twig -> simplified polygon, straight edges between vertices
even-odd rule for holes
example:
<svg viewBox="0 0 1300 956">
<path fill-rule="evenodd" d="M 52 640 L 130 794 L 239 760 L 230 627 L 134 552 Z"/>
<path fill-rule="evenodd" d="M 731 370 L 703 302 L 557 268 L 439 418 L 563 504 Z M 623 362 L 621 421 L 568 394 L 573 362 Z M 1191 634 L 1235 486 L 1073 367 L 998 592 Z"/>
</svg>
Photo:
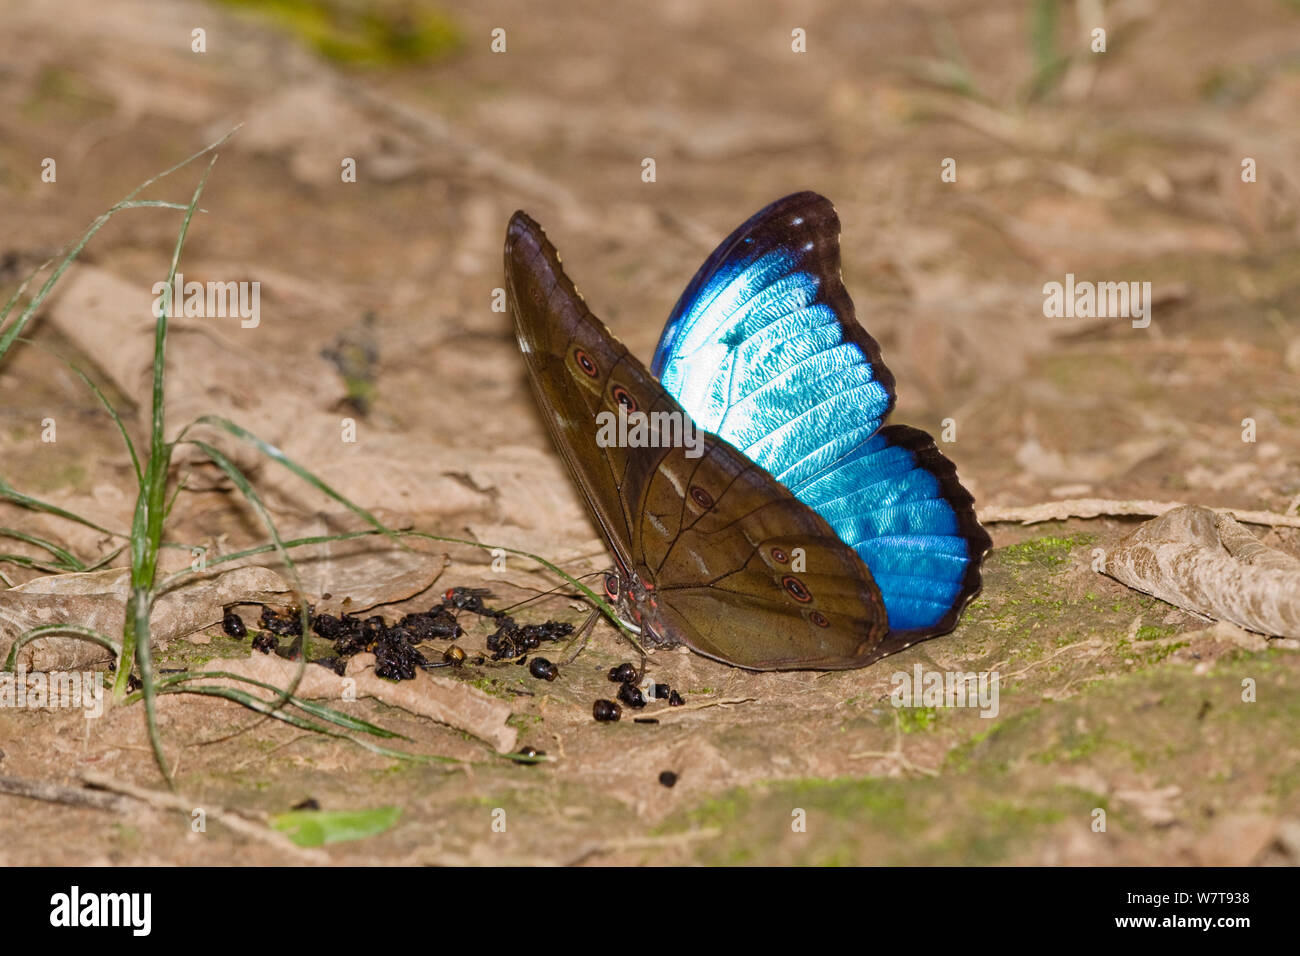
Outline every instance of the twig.
<svg viewBox="0 0 1300 956">
<path fill-rule="evenodd" d="M 1097 638 L 1090 638 L 1085 640 L 1070 644 L 1060 648 L 1051 654 L 1036 661 L 1030 663 L 1020 670 L 1006 675 L 1000 679 L 1007 680 L 1024 675 L 1029 670 L 1037 666 L 1051 661 L 1062 654 L 1075 648 L 1085 646 L 1099 648 L 1104 647 L 1104 642 Z M 1131 630 L 1129 637 L 1131 639 L 1138 629 L 1134 626 Z M 1139 616 L 1134 623 L 1140 625 L 1141 618 Z"/>
<path fill-rule="evenodd" d="M 1021 507 L 990 506 L 979 510 L 979 520 L 983 523 L 1018 523 L 1026 525 L 1047 521 L 1075 518 L 1087 519 L 1108 516 L 1158 516 L 1185 505 L 1179 502 L 1160 502 L 1148 500 L 1125 500 L 1085 498 L 1047 502 Z M 1266 526 L 1300 528 L 1300 516 L 1261 511 L 1249 511 L 1232 508 L 1211 508 L 1215 513 L 1231 515 L 1241 522 Z"/>
<path fill-rule="evenodd" d="M 673 707 L 669 706 L 657 710 L 653 712 L 639 714 L 638 716 L 647 717 L 654 717 L 661 720 L 666 717 L 672 717 L 686 712 L 699 710 L 717 706 L 727 706 L 756 701 L 757 697 L 737 697 L 705 701 Z"/>
<path fill-rule="evenodd" d="M 265 825 L 246 818 L 236 811 L 169 792 L 152 790 L 115 780 L 104 775 L 82 772 L 78 777 L 88 785 L 120 796 L 115 799 L 130 798 L 155 809 L 178 811 L 188 816 L 197 808 L 201 808 L 208 819 L 215 821 L 242 835 L 269 845 L 276 850 L 297 857 L 301 862 L 328 863 L 328 856 L 320 851 L 299 847 L 284 835 L 271 829 Z"/>
<path fill-rule="evenodd" d="M 912 762 L 903 751 L 903 744 L 901 722 L 897 709 L 894 710 L 895 727 L 895 747 L 889 751 L 861 751 L 850 754 L 849 759 L 884 759 L 893 762 L 900 770 L 910 771 L 931 777 L 938 777 L 938 770 L 921 766 Z"/>
<path fill-rule="evenodd" d="M 112 793 L 63 786 L 42 781 L 9 776 L 0 776 L 0 793 L 70 806 L 94 808 L 116 812 L 125 812 L 132 808 L 133 801 L 124 796 Z"/>
<path fill-rule="evenodd" d="M 695 841 L 713 839 L 719 836 L 721 831 L 716 828 L 702 828 L 681 833 L 661 836 L 637 837 L 613 840 L 589 845 L 583 849 L 575 856 L 566 861 L 564 865 L 572 866 L 583 862 L 591 857 L 625 850 L 650 849 L 680 845 L 687 845 Z"/>
</svg>

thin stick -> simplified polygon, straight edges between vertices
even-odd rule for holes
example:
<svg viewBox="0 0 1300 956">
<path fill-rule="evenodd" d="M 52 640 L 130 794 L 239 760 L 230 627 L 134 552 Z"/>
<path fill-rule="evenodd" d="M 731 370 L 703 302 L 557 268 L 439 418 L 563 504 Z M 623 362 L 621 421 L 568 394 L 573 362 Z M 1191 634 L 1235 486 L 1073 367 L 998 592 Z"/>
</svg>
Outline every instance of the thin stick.
<svg viewBox="0 0 1300 956">
<path fill-rule="evenodd" d="M 716 839 L 722 832 L 717 828 L 702 828 L 681 833 L 656 836 L 623 838 L 588 845 L 577 854 L 566 861 L 563 865 L 574 866 L 596 856 L 619 852 L 689 846 L 692 842 Z"/>
<path fill-rule="evenodd" d="M 70 806 L 83 807 L 119 812 L 126 812 L 131 808 L 133 801 L 119 794 L 62 786 L 42 781 L 10 776 L 0 776 L 0 793 Z"/>
<path fill-rule="evenodd" d="M 989 506 L 979 511 L 979 520 L 983 523 L 1018 523 L 1026 525 L 1047 521 L 1075 518 L 1087 519 L 1108 516 L 1158 516 L 1185 505 L 1180 502 L 1160 502 L 1148 500 L 1119 500 L 1086 498 L 1046 502 L 1024 507 L 1009 507 Z M 1300 528 L 1300 515 L 1291 515 L 1262 511 L 1250 511 L 1231 508 L 1211 508 L 1214 512 L 1233 516 L 1240 522 L 1266 526 Z"/>
<path fill-rule="evenodd" d="M 688 712 L 719 706 L 728 706 L 757 701 L 757 697 L 735 697 L 710 700 L 677 706 L 668 705 L 655 711 L 638 715 L 644 717 L 654 717 L 661 720 Z"/>
<path fill-rule="evenodd" d="M 263 842 L 280 851 L 291 854 L 303 860 L 320 863 L 328 859 L 323 853 L 299 847 L 284 835 L 261 824 L 248 819 L 236 812 L 210 803 L 188 798 L 180 794 L 138 787 L 103 775 L 84 772 L 78 776 L 87 784 L 131 800 L 140 802 L 154 809 L 177 811 L 189 816 L 197 808 L 202 808 L 207 817 L 244 836 Z"/>
<path fill-rule="evenodd" d="M 900 770 L 916 772 L 929 777 L 937 777 L 939 771 L 913 763 L 906 755 L 903 749 L 901 719 L 896 708 L 894 713 L 895 725 L 895 745 L 893 750 L 887 751 L 862 751 L 849 754 L 849 759 L 882 759 L 892 761 Z"/>
</svg>

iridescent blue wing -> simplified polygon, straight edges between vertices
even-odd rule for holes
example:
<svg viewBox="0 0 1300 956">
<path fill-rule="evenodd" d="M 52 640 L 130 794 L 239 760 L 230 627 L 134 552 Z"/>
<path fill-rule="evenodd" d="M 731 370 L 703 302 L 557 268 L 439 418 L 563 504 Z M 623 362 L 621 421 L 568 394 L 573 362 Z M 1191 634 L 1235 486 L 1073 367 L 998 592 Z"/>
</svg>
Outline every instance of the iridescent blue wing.
<svg viewBox="0 0 1300 956">
<path fill-rule="evenodd" d="M 894 378 L 882 360 L 878 344 L 856 320 L 853 305 L 840 277 L 839 220 L 830 201 L 807 191 L 780 199 L 751 218 L 728 237 L 702 266 L 674 308 L 655 353 L 651 370 L 701 427 L 729 441 L 819 513 L 864 560 L 883 596 L 896 649 L 953 628 L 962 608 L 980 588 L 980 562 L 991 542 L 975 518 L 972 499 L 956 478 L 955 470 L 925 433 L 901 426 L 882 427 L 894 404 Z"/>
<path fill-rule="evenodd" d="M 894 404 L 894 378 L 880 358 L 879 344 L 855 321 L 853 305 L 840 279 L 839 220 L 828 199 L 805 191 L 773 203 L 735 230 L 705 262 L 675 306 L 652 359 L 651 370 L 703 428 L 725 438 L 790 488 L 815 475 L 872 436 L 880 428 Z"/>
</svg>

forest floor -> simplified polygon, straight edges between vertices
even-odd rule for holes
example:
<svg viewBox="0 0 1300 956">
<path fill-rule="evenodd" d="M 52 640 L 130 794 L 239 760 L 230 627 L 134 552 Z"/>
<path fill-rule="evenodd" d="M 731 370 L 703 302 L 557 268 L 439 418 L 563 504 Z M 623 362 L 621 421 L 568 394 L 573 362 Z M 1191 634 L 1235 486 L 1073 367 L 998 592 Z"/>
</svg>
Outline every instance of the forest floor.
<svg viewBox="0 0 1300 956">
<path fill-rule="evenodd" d="M 760 18 L 749 4 L 632 4 L 616 18 L 593 0 L 538 14 L 498 0 L 428 7 L 426 62 L 337 63 L 290 13 L 319 5 L 282 2 L 278 19 L 225 3 L 72 0 L 7 10 L 0 53 L 0 293 L 75 237 L 115 199 L 241 123 L 213 169 L 180 266 L 187 279 L 261 281 L 261 320 L 176 319 L 169 345 L 169 429 L 204 413 L 227 415 L 274 443 L 352 500 L 428 532 L 538 553 L 578 576 L 609 564 L 535 408 L 507 314 L 493 309 L 506 220 L 521 207 L 544 225 L 590 305 L 638 356 L 648 357 L 673 302 L 713 244 L 766 202 L 801 188 L 829 195 L 841 216 L 845 283 L 900 384 L 896 419 L 938 433 L 951 418 L 957 440 L 944 446 L 982 509 L 1070 498 L 1139 499 L 1294 513 L 1300 488 L 1300 11 L 1293 2 L 1109 4 L 1109 51 L 1092 55 L 1070 5 L 1043 42 L 1043 3 L 939 4 L 925 15 L 884 3 L 775 4 Z M 180 695 L 160 700 L 161 729 L 180 794 L 196 806 L 275 815 L 310 797 L 328 810 L 400 807 L 397 824 L 368 838 L 305 851 L 143 804 L 115 813 L 0 796 L 0 863 L 828 863 L 1233 864 L 1300 862 L 1300 654 L 1225 631 L 1096 573 L 1093 560 L 1141 519 L 1107 518 L 993 526 L 984 589 L 955 632 L 855 672 L 752 674 L 671 649 L 650 655 L 650 674 L 683 692 L 687 709 L 652 708 L 660 724 L 594 723 L 592 700 L 613 695 L 605 671 L 633 655 L 607 623 L 553 684 L 511 664 L 467 666 L 462 677 L 512 709 L 508 727 L 551 759 L 521 766 L 463 732 L 364 697 L 350 712 L 408 736 L 400 748 L 449 761 L 401 761 L 254 716 L 232 702 Z M 133 435 L 147 433 L 152 284 L 166 274 L 179 215 L 151 208 L 122 213 L 92 242 L 22 343 L 0 363 L 0 478 L 114 529 L 130 527 L 134 476 L 114 425 L 66 365 L 74 359 L 122 406 Z M 162 791 L 138 703 L 88 721 L 78 710 L 0 708 L 0 774 L 75 787 L 84 773 Z M 167 536 L 224 553 L 265 540 L 252 510 L 209 466 L 188 463 Z M 486 586 L 500 606 L 559 583 L 524 559 L 455 546 L 433 587 L 373 613 L 425 610 L 452 586 Z M 1150 280 L 1153 320 L 1044 318 L 1044 282 Z M 890 706 L 896 672 L 998 672 L 997 709 Z M 339 508 L 281 470 L 244 455 L 254 482 L 285 529 L 320 527 Z M 251 653 L 213 625 L 158 650 L 158 667 L 173 668 Z M 97 534 L 1 505 L 0 526 L 53 536 L 85 558 L 108 546 Z M 518 611 L 520 621 L 584 619 L 580 603 L 558 598 Z M 147 194 L 186 202 L 202 170 L 192 165 Z M 1300 530 L 1256 528 L 1268 544 L 1300 554 Z M 489 627 L 466 616 L 465 650 L 480 654 Z M 358 182 L 340 182 L 341 157 L 357 160 Z M 807 30 L 808 54 L 790 52 L 792 28 Z M 507 53 L 489 50 L 492 28 L 506 28 Z M 57 183 L 40 181 L 42 158 L 57 159 Z M 1242 183 L 1242 158 L 1256 160 L 1259 181 Z M 940 181 L 944 158 L 957 159 L 957 182 Z M 208 51 L 191 52 L 191 30 L 202 26 Z M 340 441 L 342 419 L 355 421 L 356 442 Z M 643 158 L 655 159 L 656 182 L 642 182 Z M 325 568 L 322 590 L 349 590 Z M 0 566 L 17 583 L 37 572 Z"/>
</svg>

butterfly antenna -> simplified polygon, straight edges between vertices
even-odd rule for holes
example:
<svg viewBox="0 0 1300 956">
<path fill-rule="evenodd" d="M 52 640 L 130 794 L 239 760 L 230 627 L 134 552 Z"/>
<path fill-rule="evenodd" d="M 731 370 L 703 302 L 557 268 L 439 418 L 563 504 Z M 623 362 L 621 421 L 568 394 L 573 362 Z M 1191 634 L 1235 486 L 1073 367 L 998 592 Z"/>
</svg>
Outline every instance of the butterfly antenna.
<svg viewBox="0 0 1300 956">
<path fill-rule="evenodd" d="M 511 584 L 510 586 L 520 589 L 534 592 L 533 596 L 500 609 L 501 613 L 510 613 L 531 603 L 542 600 L 548 597 L 564 591 L 567 585 L 560 585 L 547 590 L 542 590 L 525 585 Z M 575 579 L 581 581 L 584 579 L 605 573 L 603 572 L 591 572 L 584 575 L 579 576 Z M 573 593 L 563 595 L 573 599 L 583 599 L 584 595 Z"/>
</svg>

